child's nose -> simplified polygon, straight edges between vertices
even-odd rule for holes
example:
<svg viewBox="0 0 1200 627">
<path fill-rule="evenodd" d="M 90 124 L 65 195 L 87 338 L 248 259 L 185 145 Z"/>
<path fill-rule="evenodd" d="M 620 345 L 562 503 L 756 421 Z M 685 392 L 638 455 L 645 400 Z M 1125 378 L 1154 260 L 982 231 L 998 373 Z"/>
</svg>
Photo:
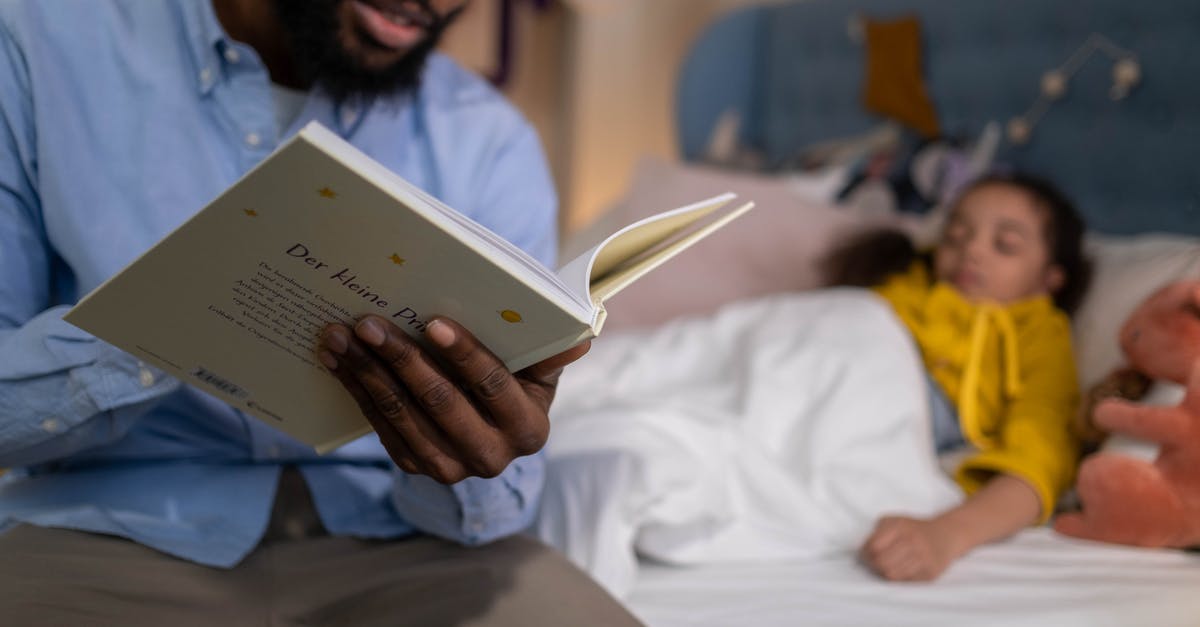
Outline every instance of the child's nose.
<svg viewBox="0 0 1200 627">
<path fill-rule="evenodd" d="M 985 250 L 986 246 L 986 242 L 985 238 L 977 235 L 974 235 L 969 238 L 964 247 L 965 252 L 969 258 L 978 258 Z"/>
</svg>

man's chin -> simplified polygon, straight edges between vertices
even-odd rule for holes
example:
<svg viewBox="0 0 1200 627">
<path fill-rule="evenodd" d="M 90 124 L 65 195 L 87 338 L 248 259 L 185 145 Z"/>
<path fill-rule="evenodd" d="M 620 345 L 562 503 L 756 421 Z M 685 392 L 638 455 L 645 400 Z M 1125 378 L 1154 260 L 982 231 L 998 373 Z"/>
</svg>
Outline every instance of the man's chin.
<svg viewBox="0 0 1200 627">
<path fill-rule="evenodd" d="M 402 93 L 417 88 L 426 57 L 432 52 L 441 33 L 458 13 L 452 14 L 426 28 L 397 27 L 375 24 L 375 35 L 357 16 L 361 8 L 352 0 L 276 0 L 276 11 L 285 27 L 291 34 L 296 67 L 303 80 L 326 91 L 334 100 L 365 99 Z"/>
</svg>

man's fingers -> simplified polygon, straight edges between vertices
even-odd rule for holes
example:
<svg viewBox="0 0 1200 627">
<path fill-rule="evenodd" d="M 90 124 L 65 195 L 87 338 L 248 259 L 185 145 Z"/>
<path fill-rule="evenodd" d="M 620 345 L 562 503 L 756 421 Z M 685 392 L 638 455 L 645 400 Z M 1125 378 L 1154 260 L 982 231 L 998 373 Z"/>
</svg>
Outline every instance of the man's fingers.
<svg viewBox="0 0 1200 627">
<path fill-rule="evenodd" d="M 540 381 L 548 380 L 552 383 L 557 381 L 558 376 L 565 367 L 583 357 L 590 349 L 592 341 L 588 340 L 563 352 L 535 364 L 531 365 L 520 372 L 521 375 L 527 378 Z"/>
<path fill-rule="evenodd" d="M 591 344 L 590 340 L 524 369 L 517 374 L 519 380 L 529 396 L 535 399 L 540 406 L 548 409 L 553 401 L 556 392 L 559 379 L 565 367 L 582 357 L 590 350 Z"/>
<path fill-rule="evenodd" d="M 425 352 L 416 341 L 394 325 L 372 316 L 366 316 L 355 327 L 355 332 L 410 391 L 422 409 L 426 410 L 449 433 L 477 426 L 456 424 L 477 413 L 457 386 Z M 449 419 L 449 423 L 443 422 L 443 418 Z"/>
<path fill-rule="evenodd" d="M 395 429 L 391 427 L 390 423 L 376 412 L 364 412 L 364 414 L 376 432 L 382 444 L 398 467 L 405 472 L 411 474 L 428 474 L 420 460 Z"/>
<path fill-rule="evenodd" d="M 361 413 L 369 422 L 392 459 L 400 469 L 411 474 L 424 474 L 423 469 L 419 466 L 416 456 L 399 435 L 389 422 L 380 415 L 376 408 L 372 397 L 348 368 L 340 367 L 336 357 L 326 349 L 320 349 L 326 354 L 321 357 L 322 362 L 332 361 L 330 371 L 342 384 L 359 406 Z"/>
<path fill-rule="evenodd" d="M 496 476 L 507 467 L 513 456 L 501 433 L 486 419 L 452 379 L 429 356 L 418 343 L 397 327 L 369 315 L 357 324 L 354 330 L 360 339 L 365 339 L 375 354 L 403 384 L 415 406 L 409 408 L 410 413 L 422 415 L 439 428 L 453 446 L 456 460 L 473 475 L 484 477 Z"/>
<path fill-rule="evenodd" d="M 391 378 L 383 366 L 361 347 L 353 344 L 348 354 L 354 363 L 361 364 L 359 381 L 372 398 L 378 413 L 386 423 L 391 426 L 413 453 L 426 474 L 443 483 L 454 483 L 468 475 L 458 459 L 459 450 L 426 416 L 403 385 Z"/>
<path fill-rule="evenodd" d="M 519 382 L 501 361 L 460 325 L 448 319 L 438 318 L 430 322 L 425 334 L 445 359 L 447 366 L 470 391 L 473 397 L 487 412 L 516 456 L 531 454 L 540 449 L 548 437 L 549 425 L 545 413 L 547 408 L 534 405 Z"/>
<path fill-rule="evenodd" d="M 453 321 L 438 317 L 426 326 L 426 336 L 438 361 L 418 342 L 386 320 L 368 315 L 356 325 L 352 335 L 343 325 L 330 325 L 321 344 L 337 354 L 339 378 L 352 377 L 371 399 L 363 413 L 374 412 L 408 449 L 392 444 L 401 459 L 409 453 L 422 471 L 446 483 L 471 475 L 486 477 L 498 475 L 517 457 L 534 453 L 544 445 L 549 433 L 548 407 L 561 367 L 587 353 L 588 345 L 582 345 L 529 368 L 518 380 L 502 362 L 465 329 Z"/>
<path fill-rule="evenodd" d="M 469 475 L 458 458 L 460 452 L 429 419 L 415 402 L 409 392 L 367 348 L 345 328 L 338 324 L 326 329 L 323 339 L 327 345 L 344 347 L 344 352 L 338 357 L 339 366 L 335 371 L 344 383 L 348 377 L 365 391 L 369 399 L 368 407 L 363 411 L 384 440 L 384 433 L 390 431 L 403 442 L 411 452 L 418 467 L 424 473 L 443 483 L 454 483 Z M 401 448 L 389 437 L 384 443 L 397 449 Z"/>
</svg>

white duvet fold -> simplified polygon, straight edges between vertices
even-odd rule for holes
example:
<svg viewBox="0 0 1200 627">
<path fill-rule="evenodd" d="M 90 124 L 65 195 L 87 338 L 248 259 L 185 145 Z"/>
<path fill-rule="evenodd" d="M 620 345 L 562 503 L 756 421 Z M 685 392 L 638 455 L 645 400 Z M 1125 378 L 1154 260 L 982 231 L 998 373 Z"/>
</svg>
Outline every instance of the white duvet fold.
<svg viewBox="0 0 1200 627">
<path fill-rule="evenodd" d="M 733 304 L 708 317 L 681 320 L 647 332 L 601 337 L 588 356 L 565 371 L 552 412 L 552 434 L 547 448 L 548 480 L 536 532 L 620 596 L 631 588 L 636 572 L 636 553 L 668 563 L 685 564 L 812 558 L 856 549 L 881 514 L 928 515 L 959 502 L 961 493 L 939 468 L 931 443 L 927 389 L 919 357 L 907 331 L 884 301 L 864 290 L 841 289 L 776 296 Z"/>
</svg>

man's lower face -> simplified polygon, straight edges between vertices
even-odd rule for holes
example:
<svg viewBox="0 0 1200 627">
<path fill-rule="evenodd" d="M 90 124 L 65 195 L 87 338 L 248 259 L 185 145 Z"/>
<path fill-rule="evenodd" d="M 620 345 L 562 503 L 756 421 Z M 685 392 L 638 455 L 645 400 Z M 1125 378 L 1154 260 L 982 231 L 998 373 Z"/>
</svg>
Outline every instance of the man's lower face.
<svg viewBox="0 0 1200 627">
<path fill-rule="evenodd" d="M 338 38 L 346 54 L 362 63 L 366 69 L 380 69 L 388 67 L 397 62 L 429 36 L 429 30 L 437 19 L 423 3 L 412 0 L 344 0 L 338 8 L 340 29 Z"/>
<path fill-rule="evenodd" d="M 414 87 L 419 81 L 419 75 L 425 59 L 443 30 L 457 15 L 465 4 L 465 0 L 275 0 L 277 13 L 292 36 L 292 44 L 299 72 L 307 79 L 322 84 L 338 99 L 355 95 L 367 96 Z"/>
</svg>

